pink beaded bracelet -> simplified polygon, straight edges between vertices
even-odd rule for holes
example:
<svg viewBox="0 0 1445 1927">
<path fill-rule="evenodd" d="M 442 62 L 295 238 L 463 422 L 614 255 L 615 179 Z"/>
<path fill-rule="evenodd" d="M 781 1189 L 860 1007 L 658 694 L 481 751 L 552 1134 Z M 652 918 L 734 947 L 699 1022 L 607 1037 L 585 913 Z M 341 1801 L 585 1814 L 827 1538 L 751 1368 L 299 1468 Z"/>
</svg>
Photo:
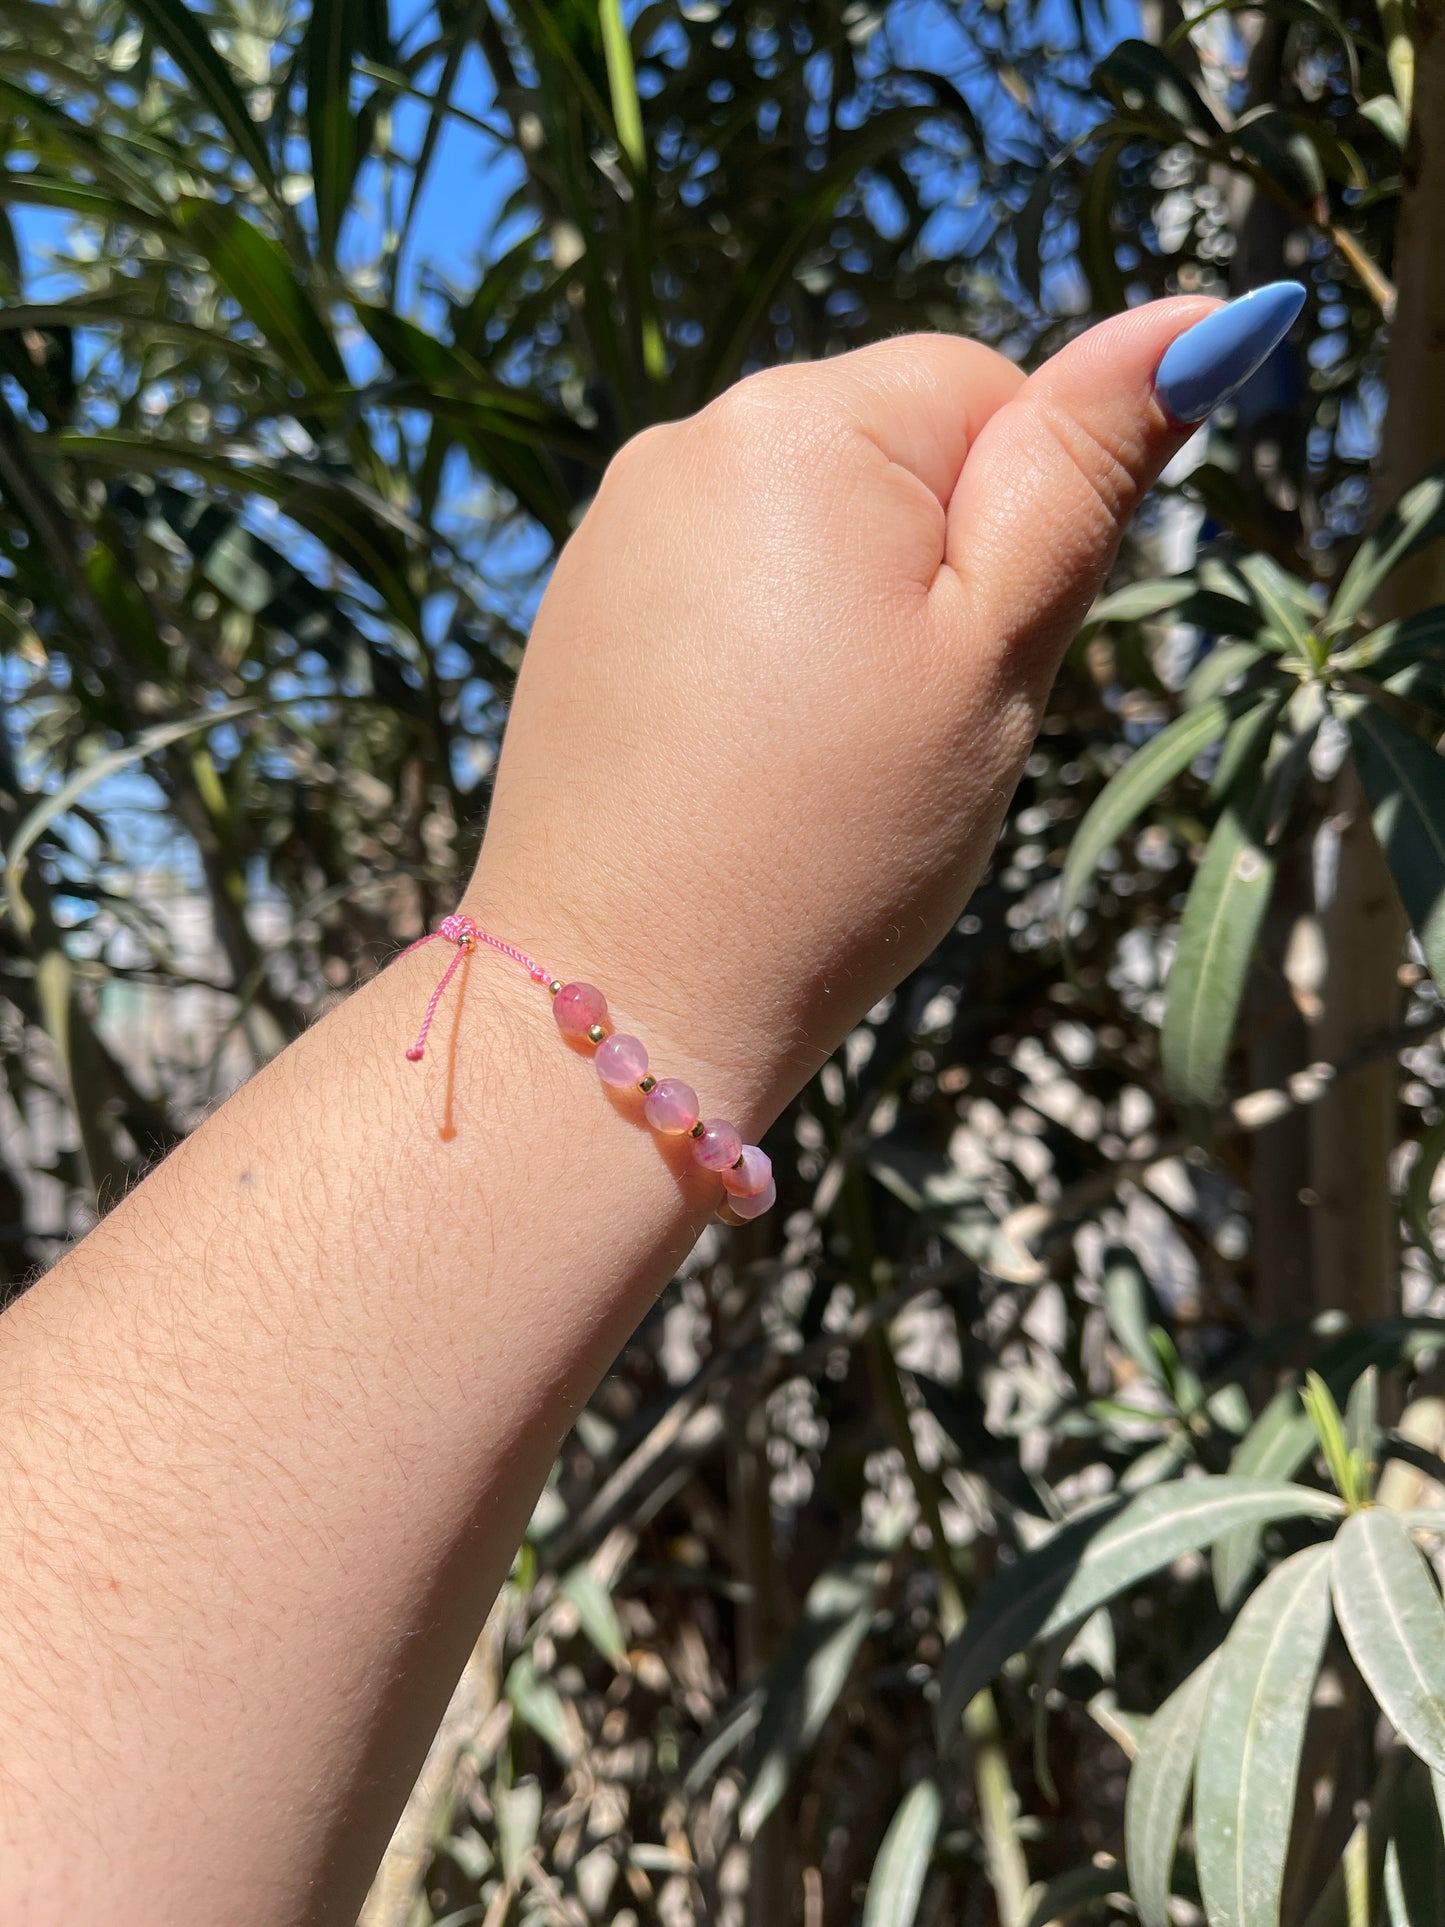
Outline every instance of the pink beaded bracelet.
<svg viewBox="0 0 1445 1927">
<path fill-rule="evenodd" d="M 770 1158 L 758 1146 L 744 1145 L 736 1128 L 725 1119 L 701 1119 L 699 1100 L 690 1086 L 678 1078 L 652 1076 L 646 1048 L 638 1038 L 612 1029 L 605 997 L 592 985 L 581 982 L 563 983 L 525 952 L 480 928 L 471 918 L 453 913 L 401 954 L 406 955 L 439 937 L 457 946 L 428 1002 L 416 1040 L 406 1052 L 408 1060 L 420 1063 L 437 1008 L 464 956 L 483 943 L 514 959 L 551 994 L 553 1014 L 563 1036 L 595 1045 L 594 1063 L 601 1082 L 615 1090 L 635 1089 L 644 1098 L 643 1113 L 648 1124 L 661 1135 L 690 1137 L 696 1164 L 719 1175 L 727 1195 L 723 1205 L 733 1221 L 747 1221 L 762 1215 L 777 1199 Z"/>
</svg>

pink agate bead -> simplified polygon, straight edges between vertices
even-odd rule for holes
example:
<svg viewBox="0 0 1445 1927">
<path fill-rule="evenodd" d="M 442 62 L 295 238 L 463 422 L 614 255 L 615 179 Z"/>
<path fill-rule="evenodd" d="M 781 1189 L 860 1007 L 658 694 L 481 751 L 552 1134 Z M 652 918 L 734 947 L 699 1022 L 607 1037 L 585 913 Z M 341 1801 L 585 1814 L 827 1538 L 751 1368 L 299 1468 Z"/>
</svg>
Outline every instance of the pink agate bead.
<svg viewBox="0 0 1445 1927">
<path fill-rule="evenodd" d="M 689 1132 L 699 1119 L 699 1102 L 695 1092 L 678 1078 L 662 1078 L 646 1098 L 644 1114 L 649 1125 L 662 1134 L 677 1135 Z"/>
<path fill-rule="evenodd" d="M 740 1134 L 727 1120 L 714 1118 L 706 1121 L 703 1131 L 694 1142 L 693 1157 L 699 1165 L 710 1171 L 725 1172 L 738 1161 L 743 1149 Z"/>
<path fill-rule="evenodd" d="M 758 1146 L 742 1146 L 739 1162 L 721 1172 L 722 1182 L 731 1199 L 756 1197 L 764 1191 L 772 1180 L 772 1167 L 770 1158 Z"/>
<path fill-rule="evenodd" d="M 573 982 L 565 985 L 553 999 L 553 1013 L 559 1028 L 564 1035 L 578 1039 L 585 1038 L 591 1027 L 607 1020 L 607 1005 L 604 995 L 591 984 Z"/>
<path fill-rule="evenodd" d="M 752 1196 L 730 1195 L 726 1198 L 726 1205 L 735 1217 L 743 1221 L 750 1221 L 760 1216 L 772 1207 L 776 1200 L 776 1184 L 770 1176 L 765 1187 Z"/>
<path fill-rule="evenodd" d="M 613 1033 L 597 1049 L 594 1062 L 600 1079 L 604 1084 L 620 1088 L 637 1084 L 647 1071 L 648 1055 L 646 1048 L 637 1037 L 624 1033 Z"/>
</svg>

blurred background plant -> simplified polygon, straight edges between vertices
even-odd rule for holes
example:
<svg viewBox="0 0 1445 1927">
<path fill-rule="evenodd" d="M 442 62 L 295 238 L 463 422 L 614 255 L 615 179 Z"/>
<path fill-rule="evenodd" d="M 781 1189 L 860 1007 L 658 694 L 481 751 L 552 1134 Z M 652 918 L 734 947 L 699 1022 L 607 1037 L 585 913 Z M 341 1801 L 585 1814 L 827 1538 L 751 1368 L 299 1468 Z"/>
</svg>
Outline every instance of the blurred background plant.
<svg viewBox="0 0 1445 1927">
<path fill-rule="evenodd" d="M 958 329 L 1030 363 L 1095 316 L 1165 290 L 1229 293 L 1290 273 L 1310 290 L 1297 336 L 1173 465 L 1070 657 L 987 880 L 949 939 L 827 1065 L 769 1137 L 783 1200 L 774 1225 L 707 1233 L 569 1439 L 371 1893 L 369 1927 L 471 1922 L 1030 1923 L 1075 1920 L 1415 1927 L 1444 1920 L 1445 1622 L 1429 1557 L 1440 1544 L 1442 1263 L 1431 1198 L 1442 1153 L 1445 648 L 1440 546 L 1445 448 L 1445 25 L 1439 0 L 1118 6 L 1091 0 L 849 0 L 845 6 L 342 0 L 0 0 L 0 849 L 0 1291 L 16 1292 L 217 1098 L 450 905 L 478 837 L 511 682 L 550 562 L 619 442 L 771 360 L 817 357 L 902 328 Z"/>
</svg>

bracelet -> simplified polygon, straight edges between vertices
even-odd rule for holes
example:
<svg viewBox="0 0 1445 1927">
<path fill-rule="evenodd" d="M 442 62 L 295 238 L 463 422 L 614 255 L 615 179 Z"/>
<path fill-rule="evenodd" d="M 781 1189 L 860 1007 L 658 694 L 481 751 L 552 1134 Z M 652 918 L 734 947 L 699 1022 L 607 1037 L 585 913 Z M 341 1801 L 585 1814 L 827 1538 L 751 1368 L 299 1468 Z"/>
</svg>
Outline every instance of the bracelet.
<svg viewBox="0 0 1445 1927">
<path fill-rule="evenodd" d="M 438 938 L 457 945 L 428 1002 L 416 1040 L 405 1054 L 410 1062 L 421 1062 L 436 1010 L 463 958 L 482 943 L 522 964 L 534 982 L 548 989 L 557 1026 L 566 1038 L 595 1045 L 594 1062 L 601 1083 L 616 1091 L 632 1089 L 642 1096 L 645 1121 L 662 1136 L 686 1136 L 693 1141 L 693 1160 L 702 1168 L 719 1174 L 727 1196 L 719 1214 L 725 1222 L 747 1222 L 765 1213 L 777 1199 L 770 1158 L 757 1145 L 745 1145 L 735 1127 L 725 1119 L 702 1119 L 698 1097 L 689 1085 L 676 1077 L 656 1077 L 649 1071 L 647 1049 L 637 1037 L 612 1029 L 605 996 L 592 985 L 581 982 L 564 983 L 522 950 L 485 931 L 468 917 L 454 913 L 400 954 L 404 956 Z"/>
</svg>

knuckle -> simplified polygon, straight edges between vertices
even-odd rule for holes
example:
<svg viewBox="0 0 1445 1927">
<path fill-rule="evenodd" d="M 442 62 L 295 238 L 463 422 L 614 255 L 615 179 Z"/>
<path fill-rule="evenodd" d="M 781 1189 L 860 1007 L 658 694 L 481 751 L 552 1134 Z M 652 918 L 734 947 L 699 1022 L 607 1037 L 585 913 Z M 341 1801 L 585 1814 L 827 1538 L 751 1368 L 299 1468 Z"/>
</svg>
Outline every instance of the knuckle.
<svg viewBox="0 0 1445 1927">
<path fill-rule="evenodd" d="M 745 422 L 793 407 L 796 401 L 800 375 L 806 371 L 784 366 L 758 370 L 736 381 L 709 402 L 702 412 L 702 419 L 717 423 Z"/>
<path fill-rule="evenodd" d="M 1087 419 L 1082 419 L 1053 404 L 1046 404 L 1041 412 L 1043 425 L 1057 448 L 1086 487 L 1099 515 L 1113 528 L 1124 521 L 1134 506 L 1140 494 L 1138 449 L 1096 429 Z"/>
<path fill-rule="evenodd" d="M 675 423 L 658 423 L 644 428 L 633 435 L 616 450 L 608 464 L 609 472 L 645 471 L 658 466 L 665 460 L 676 432 Z"/>
<path fill-rule="evenodd" d="M 715 397 L 694 420 L 701 437 L 756 463 L 793 468 L 809 466 L 836 446 L 848 426 L 818 382 L 815 368 L 786 365 L 750 374 Z"/>
</svg>

